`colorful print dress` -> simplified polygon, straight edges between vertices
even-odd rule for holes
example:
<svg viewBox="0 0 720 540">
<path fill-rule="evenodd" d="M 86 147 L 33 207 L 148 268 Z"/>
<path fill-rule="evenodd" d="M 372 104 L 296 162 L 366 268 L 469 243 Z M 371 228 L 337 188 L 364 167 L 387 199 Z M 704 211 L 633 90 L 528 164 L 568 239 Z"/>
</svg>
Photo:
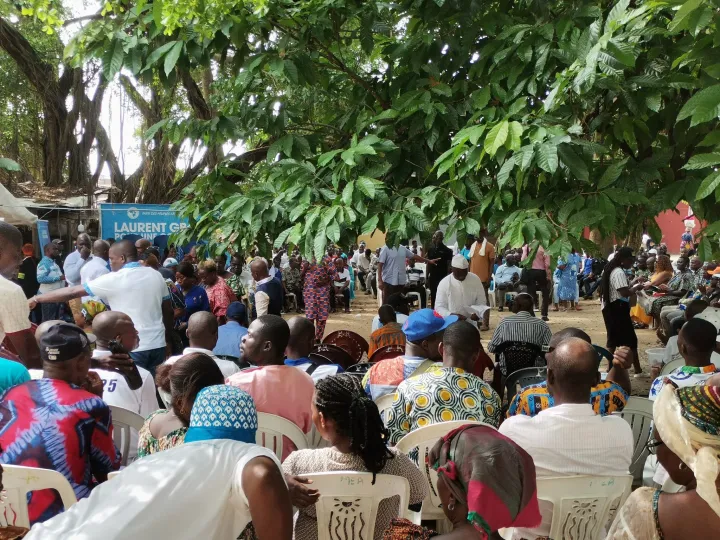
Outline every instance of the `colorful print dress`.
<svg viewBox="0 0 720 540">
<path fill-rule="evenodd" d="M 305 314 L 308 319 L 323 321 L 327 320 L 329 312 L 329 291 L 336 273 L 330 258 L 326 257 L 321 263 L 314 262 L 309 265 L 305 274 L 305 281 L 303 294 L 305 305 Z M 323 281 L 327 282 L 323 285 L 317 285 Z"/>
</svg>

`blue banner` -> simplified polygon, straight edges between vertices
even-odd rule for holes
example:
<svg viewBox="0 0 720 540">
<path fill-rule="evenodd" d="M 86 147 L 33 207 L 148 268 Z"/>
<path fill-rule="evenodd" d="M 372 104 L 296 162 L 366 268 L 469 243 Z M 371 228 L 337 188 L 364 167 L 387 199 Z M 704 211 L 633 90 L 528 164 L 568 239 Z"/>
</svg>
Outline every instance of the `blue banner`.
<svg viewBox="0 0 720 540">
<path fill-rule="evenodd" d="M 158 236 L 169 235 L 188 227 L 187 222 L 178 217 L 169 205 L 151 204 L 114 204 L 104 203 L 100 205 L 100 223 L 101 237 L 105 239 L 112 238 L 119 241 L 127 236 L 138 238 L 145 238 L 152 241 Z"/>
<path fill-rule="evenodd" d="M 38 239 L 40 250 L 40 256 L 44 255 L 44 250 L 45 246 L 51 242 L 51 240 L 47 220 L 37 220 L 37 225 Z"/>
</svg>

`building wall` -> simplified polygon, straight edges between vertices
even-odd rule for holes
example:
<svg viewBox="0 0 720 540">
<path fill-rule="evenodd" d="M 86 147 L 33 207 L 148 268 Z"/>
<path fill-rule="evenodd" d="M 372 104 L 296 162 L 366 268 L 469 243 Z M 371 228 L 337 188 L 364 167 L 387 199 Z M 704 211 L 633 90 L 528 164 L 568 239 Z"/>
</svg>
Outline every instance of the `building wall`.
<svg viewBox="0 0 720 540">
<path fill-rule="evenodd" d="M 685 228 L 684 221 L 690 211 L 689 204 L 682 202 L 677 205 L 676 211 L 667 210 L 656 217 L 656 221 L 662 232 L 662 239 L 652 238 L 657 243 L 667 243 L 669 253 L 674 254 L 679 254 L 680 250 L 680 240 Z M 695 226 L 692 232 L 696 235 L 700 230 L 705 225 L 695 218 Z"/>
</svg>

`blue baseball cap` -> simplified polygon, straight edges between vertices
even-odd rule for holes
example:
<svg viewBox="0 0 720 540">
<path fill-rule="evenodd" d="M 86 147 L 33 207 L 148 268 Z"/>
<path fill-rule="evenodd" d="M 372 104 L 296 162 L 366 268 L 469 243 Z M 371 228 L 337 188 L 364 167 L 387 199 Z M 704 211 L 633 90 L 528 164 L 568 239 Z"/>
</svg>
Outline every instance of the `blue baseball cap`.
<svg viewBox="0 0 720 540">
<path fill-rule="evenodd" d="M 226 313 L 226 317 L 229 319 L 238 320 L 245 320 L 247 316 L 246 307 L 242 302 L 236 301 L 229 304 Z"/>
<path fill-rule="evenodd" d="M 434 334 L 444 330 L 453 323 L 459 320 L 456 315 L 450 315 L 444 318 L 437 312 L 432 309 L 427 308 L 413 312 L 404 323 L 402 328 L 407 340 L 412 342 L 424 339 Z"/>
</svg>

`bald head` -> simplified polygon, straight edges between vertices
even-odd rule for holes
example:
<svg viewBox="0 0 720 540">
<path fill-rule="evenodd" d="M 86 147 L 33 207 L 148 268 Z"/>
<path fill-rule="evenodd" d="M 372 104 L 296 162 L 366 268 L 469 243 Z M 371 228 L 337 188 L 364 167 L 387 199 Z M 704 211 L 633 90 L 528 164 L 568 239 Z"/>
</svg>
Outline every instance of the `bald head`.
<svg viewBox="0 0 720 540">
<path fill-rule="evenodd" d="M 567 339 L 573 338 L 577 338 L 591 344 L 592 342 L 590 337 L 587 333 L 582 330 L 578 328 L 572 327 L 568 327 L 561 330 L 554 334 L 551 339 L 549 344 L 550 348 L 555 348 L 563 341 Z"/>
<path fill-rule="evenodd" d="M 266 262 L 264 258 L 256 257 L 250 264 L 250 269 L 253 279 L 257 282 L 268 277 L 269 276 L 268 267 Z"/>
<path fill-rule="evenodd" d="M 18 229 L 12 225 L 0 220 L 0 275 L 8 279 L 13 278 L 19 267 L 21 260 L 22 235 Z"/>
<path fill-rule="evenodd" d="M 143 238 L 136 240 L 135 245 L 138 253 L 141 254 L 145 252 L 152 244 L 151 243 L 148 239 Z"/>
<path fill-rule="evenodd" d="M 308 357 L 314 345 L 315 339 L 315 328 L 312 321 L 303 316 L 296 316 L 287 321 L 290 333 L 286 353 L 287 358 L 291 360 Z"/>
<path fill-rule="evenodd" d="M 212 313 L 205 311 L 200 311 L 191 315 L 188 321 L 187 335 L 191 347 L 202 348 L 211 350 L 216 346 L 218 335 L 218 323 L 216 318 Z"/>
<path fill-rule="evenodd" d="M 598 356 L 591 344 L 577 337 L 563 339 L 553 352 L 548 354 L 548 372 L 547 379 L 549 392 L 553 395 L 556 405 L 566 403 L 589 403 L 591 388 L 597 384 L 599 375 L 598 370 Z"/>
<path fill-rule="evenodd" d="M 119 348 L 124 352 L 128 353 L 136 348 L 139 344 L 138 333 L 131 318 L 124 313 L 117 311 L 105 311 L 98 314 L 93 318 L 92 325 L 92 330 L 97 339 L 96 347 L 100 350 L 113 350 Z"/>
<path fill-rule="evenodd" d="M 109 258 L 112 270 L 115 271 L 119 271 L 125 264 L 137 261 L 138 255 L 137 249 L 131 241 L 127 240 L 123 240 L 113 244 L 110 248 L 109 253 Z"/>
<path fill-rule="evenodd" d="M 92 252 L 93 256 L 101 258 L 106 261 L 108 260 L 110 245 L 106 241 L 102 239 L 97 239 L 93 244 L 92 248 Z"/>
</svg>

